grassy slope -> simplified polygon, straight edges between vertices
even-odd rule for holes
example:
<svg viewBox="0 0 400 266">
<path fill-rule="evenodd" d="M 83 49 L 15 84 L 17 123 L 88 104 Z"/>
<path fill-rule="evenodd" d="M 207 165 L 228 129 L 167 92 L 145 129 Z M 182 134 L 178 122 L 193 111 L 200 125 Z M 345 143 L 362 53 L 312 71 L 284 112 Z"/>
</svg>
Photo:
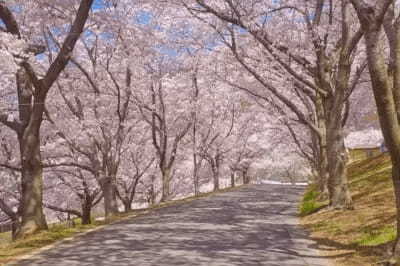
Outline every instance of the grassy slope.
<svg viewBox="0 0 400 266">
<path fill-rule="evenodd" d="M 355 206 L 355 210 L 351 211 L 326 211 L 323 209 L 317 212 L 311 213 L 327 203 L 316 201 L 317 194 L 311 189 L 306 193 L 305 198 L 300 208 L 300 213 L 303 214 L 302 224 L 312 232 L 312 237 L 324 246 L 324 253 L 335 261 L 336 265 L 354 266 L 365 265 L 375 265 L 386 257 L 388 248 L 391 242 L 395 237 L 394 227 L 396 214 L 393 187 L 391 180 L 391 165 L 390 158 L 386 155 L 382 155 L 377 157 L 353 163 L 348 167 L 349 179 L 349 183 Z"/>
<path fill-rule="evenodd" d="M 131 213 L 122 213 L 106 222 L 102 221 L 98 222 L 97 221 L 90 225 L 81 225 L 77 218 L 76 226 L 72 228 L 67 228 L 65 224 L 53 225 L 48 231 L 44 231 L 24 239 L 13 242 L 11 242 L 11 237 L 10 233 L 4 233 L 0 234 L 0 266 L 5 264 L 37 250 L 55 243 L 58 241 L 76 236 L 77 234 L 86 232 L 90 230 L 100 228 L 105 225 L 116 222 L 124 219 L 142 215 L 147 213 L 148 211 L 189 202 L 196 199 L 206 197 L 223 192 L 231 191 L 247 185 L 239 185 L 233 188 L 227 188 L 214 192 L 203 193 L 198 196 L 194 196 L 178 200 L 174 200 L 155 205 L 149 208 L 130 212 Z"/>
</svg>

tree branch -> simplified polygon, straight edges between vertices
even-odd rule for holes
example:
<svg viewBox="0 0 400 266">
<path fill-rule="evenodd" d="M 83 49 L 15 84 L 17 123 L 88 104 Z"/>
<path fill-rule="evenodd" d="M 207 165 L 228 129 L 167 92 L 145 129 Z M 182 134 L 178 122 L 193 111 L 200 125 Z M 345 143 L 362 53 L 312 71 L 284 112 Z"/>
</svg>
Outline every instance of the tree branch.
<svg viewBox="0 0 400 266">
<path fill-rule="evenodd" d="M 90 10 L 94 0 L 82 0 L 76 15 L 76 17 L 66 38 L 57 56 L 54 61 L 50 66 L 43 80 L 43 83 L 45 87 L 43 92 L 45 95 L 55 81 L 66 66 L 72 55 L 72 51 L 82 32 L 83 32 L 84 26 L 89 15 Z"/>
</svg>

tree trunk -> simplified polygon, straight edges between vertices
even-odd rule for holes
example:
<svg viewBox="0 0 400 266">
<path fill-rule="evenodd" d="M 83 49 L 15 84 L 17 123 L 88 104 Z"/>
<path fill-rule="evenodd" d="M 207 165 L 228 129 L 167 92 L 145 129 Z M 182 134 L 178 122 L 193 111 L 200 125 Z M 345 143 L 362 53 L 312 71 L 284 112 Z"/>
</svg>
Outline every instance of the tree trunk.
<svg viewBox="0 0 400 266">
<path fill-rule="evenodd" d="M 123 202 L 124 206 L 124 210 L 125 212 L 129 212 L 132 211 L 132 207 L 131 206 L 132 202 L 127 198 L 128 199 L 124 199 Z"/>
<path fill-rule="evenodd" d="M 195 196 L 198 196 L 200 194 L 199 181 L 197 165 L 197 162 L 194 166 L 194 170 L 192 171 L 194 171 L 193 175 L 194 181 L 194 192 Z"/>
<path fill-rule="evenodd" d="M 20 225 L 18 219 L 16 220 L 12 220 L 11 223 L 12 221 L 11 228 L 12 236 L 12 240 L 16 240 L 17 238 L 17 234 L 20 227 Z"/>
<path fill-rule="evenodd" d="M 321 145 L 321 149 L 319 161 L 319 167 L 318 171 L 319 177 L 318 188 L 320 193 L 319 198 L 321 200 L 325 200 L 329 199 L 329 195 L 328 182 L 329 178 L 328 167 L 328 159 L 326 145 L 326 141 L 322 141 L 323 145 Z"/>
<path fill-rule="evenodd" d="M 162 195 L 161 202 L 164 202 L 168 200 L 170 195 L 170 189 L 171 169 L 163 169 L 162 172 Z"/>
<path fill-rule="evenodd" d="M 155 188 L 154 182 L 151 187 L 149 202 L 150 206 L 154 205 L 156 201 L 156 197 Z"/>
<path fill-rule="evenodd" d="M 194 192 L 195 196 L 196 196 L 200 195 L 199 180 L 197 173 L 194 177 Z"/>
<path fill-rule="evenodd" d="M 81 220 L 83 225 L 91 224 L 91 203 L 84 203 L 82 207 L 82 215 Z"/>
<path fill-rule="evenodd" d="M 197 149 L 196 126 L 196 114 L 195 112 L 192 114 L 194 123 L 193 124 L 193 166 L 194 164 L 193 172 L 194 192 L 195 196 L 197 196 L 200 194 L 199 187 L 198 166 L 199 166 L 198 161 L 197 153 Z"/>
<path fill-rule="evenodd" d="M 400 121 L 400 99 L 399 95 L 400 87 L 399 80 L 400 82 L 400 28 L 396 25 L 395 39 L 395 44 L 390 46 L 392 55 L 393 65 L 388 69 L 383 47 L 385 47 L 382 41 L 382 28 L 376 20 L 370 20 L 370 16 L 367 17 L 363 9 L 358 9 L 357 12 L 365 34 L 365 39 L 369 71 L 371 77 L 373 90 L 380 122 L 385 142 L 389 150 L 392 163 L 392 178 L 396 200 L 397 216 L 397 237 L 393 249 L 393 265 L 400 261 Z M 393 78 L 388 74 L 393 73 Z"/>
<path fill-rule="evenodd" d="M 326 69 L 332 69 L 332 65 L 329 62 L 328 58 L 323 53 L 319 57 L 319 78 L 316 83 L 320 83 L 320 86 L 330 93 L 323 98 L 323 103 L 325 119 L 324 120 L 325 134 L 321 134 L 321 146 L 322 150 L 324 146 L 324 137 L 326 133 L 326 150 L 328 171 L 329 175 L 328 180 L 328 184 L 330 207 L 337 209 L 353 209 L 353 205 L 351 195 L 348 186 L 346 165 L 347 161 L 344 140 L 343 128 L 346 122 L 343 113 L 344 113 L 346 98 L 349 91 L 349 83 L 352 64 L 349 57 L 347 48 L 342 46 L 336 72 L 334 78 L 330 77 Z"/>
<path fill-rule="evenodd" d="M 399 153 L 396 157 L 392 157 L 392 176 L 393 182 L 396 201 L 397 215 L 397 232 L 399 232 L 400 232 L 400 155 Z M 395 262 L 400 261 L 400 238 L 399 233 L 397 233 L 397 236 L 393 250 L 393 258 Z"/>
<path fill-rule="evenodd" d="M 149 205 L 150 206 L 154 205 L 156 200 L 156 195 L 155 184 L 155 176 L 153 175 L 151 175 L 150 180 L 151 180 L 151 184 L 149 189 L 146 191 L 148 195 L 147 200 L 147 201 Z"/>
<path fill-rule="evenodd" d="M 231 186 L 232 188 L 235 187 L 235 174 L 233 171 L 231 174 Z"/>
<path fill-rule="evenodd" d="M 353 205 L 351 195 L 348 186 L 346 166 L 347 161 L 346 157 L 343 134 L 341 126 L 336 124 L 336 126 L 330 127 L 327 133 L 327 148 L 328 162 L 329 179 L 328 186 L 329 192 L 330 206 L 335 209 L 353 209 Z"/>
<path fill-rule="evenodd" d="M 34 111 L 31 107 L 32 101 L 32 85 L 25 71 L 22 69 L 17 72 L 17 85 L 19 109 L 19 119 L 21 122 L 21 130 L 18 130 L 17 133 L 20 151 L 21 171 L 21 198 L 19 212 L 21 219 L 20 225 L 15 235 L 18 238 L 23 238 L 28 235 L 48 228 L 43 211 L 43 173 L 40 149 L 40 128 L 42 121 L 42 108 L 38 108 Z"/>
<path fill-rule="evenodd" d="M 107 218 L 112 216 L 118 214 L 117 194 L 116 192 L 115 181 L 115 177 L 107 176 L 109 177 L 104 177 L 102 184 L 102 189 L 104 197 L 104 201 L 105 217 Z"/>
<path fill-rule="evenodd" d="M 214 186 L 213 191 L 218 191 L 220 189 L 219 184 L 219 168 L 217 167 L 212 167 L 213 177 L 213 182 Z"/>
<path fill-rule="evenodd" d="M 248 175 L 247 176 L 247 171 L 243 171 L 242 173 L 243 177 L 243 184 L 249 184 L 250 183 L 250 179 Z"/>
<path fill-rule="evenodd" d="M 198 165 L 196 156 L 194 153 L 194 159 L 193 161 L 194 165 L 193 174 L 194 188 L 194 192 L 195 196 L 198 196 L 200 193 L 199 188 L 199 184 L 198 169 Z"/>
<path fill-rule="evenodd" d="M 21 155 L 21 204 L 20 213 L 22 220 L 19 228 L 16 234 L 16 238 L 23 238 L 26 236 L 41 230 L 47 230 L 48 228 L 43 211 L 43 181 L 42 176 L 43 172 L 39 144 L 39 134 L 38 129 L 36 132 L 32 132 L 31 127 L 27 127 L 23 135 L 19 139 Z"/>
<path fill-rule="evenodd" d="M 326 119 L 323 101 L 321 94 L 317 94 L 317 99 L 315 104 L 316 108 L 317 122 L 318 128 L 321 134 L 320 136 L 313 132 L 312 132 L 314 139 L 316 147 L 318 147 L 316 151 L 318 158 L 318 170 L 319 174 L 318 187 L 320 194 L 319 198 L 322 200 L 325 200 L 329 198 L 328 182 L 329 178 L 328 167 L 327 144 L 326 125 Z"/>
</svg>

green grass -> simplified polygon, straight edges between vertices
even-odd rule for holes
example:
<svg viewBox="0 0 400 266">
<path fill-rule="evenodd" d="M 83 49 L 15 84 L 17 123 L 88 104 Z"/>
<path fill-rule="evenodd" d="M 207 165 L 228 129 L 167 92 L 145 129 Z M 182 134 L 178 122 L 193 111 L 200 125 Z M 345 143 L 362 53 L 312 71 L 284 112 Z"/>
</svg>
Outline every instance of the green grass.
<svg viewBox="0 0 400 266">
<path fill-rule="evenodd" d="M 311 188 L 304 194 L 303 201 L 314 201 L 318 198 L 319 194 L 313 187 Z"/>
<path fill-rule="evenodd" d="M 311 186 L 304 195 L 301 203 L 299 209 L 299 215 L 303 217 L 308 215 L 314 213 L 323 207 L 326 204 L 323 202 L 319 202 L 318 199 L 319 193 L 316 191 L 314 186 Z"/>
<path fill-rule="evenodd" d="M 339 234 L 343 233 L 343 231 L 340 226 L 339 224 L 330 223 L 329 221 L 322 221 L 313 225 L 313 230 L 322 230 L 326 232 L 328 232 L 332 234 Z"/>
<path fill-rule="evenodd" d="M 59 240 L 74 236 L 78 233 L 84 232 L 104 224 L 105 223 L 96 222 L 92 224 L 88 225 L 82 225 L 78 222 L 75 227 L 68 228 L 63 224 L 52 225 L 47 231 L 42 231 L 34 235 L 12 242 L 7 243 L 3 243 L 0 247 L 0 265 L 8 262 L 15 257 L 26 254 L 38 248 L 40 248 L 53 243 Z"/>
<path fill-rule="evenodd" d="M 383 154 L 379 156 L 361 161 L 357 161 L 348 165 L 349 188 L 352 194 L 355 209 L 350 211 L 346 210 L 333 210 L 322 212 L 316 212 L 323 203 L 318 200 L 318 193 L 315 192 L 315 187 L 310 187 L 304 196 L 299 208 L 300 213 L 303 225 L 311 231 L 314 238 L 322 245 L 329 246 L 332 250 L 332 257 L 338 253 L 343 254 L 340 258 L 335 259 L 335 265 L 347 266 L 374 265 L 379 262 L 387 260 L 387 251 L 396 238 L 396 210 L 391 173 L 392 165 L 388 154 Z"/>
<path fill-rule="evenodd" d="M 365 230 L 360 238 L 355 240 L 354 243 L 359 245 L 362 246 L 378 246 L 395 240 L 396 236 L 396 232 L 395 227 L 390 225 L 391 226 L 386 226 L 382 228 L 376 229 Z"/>
</svg>

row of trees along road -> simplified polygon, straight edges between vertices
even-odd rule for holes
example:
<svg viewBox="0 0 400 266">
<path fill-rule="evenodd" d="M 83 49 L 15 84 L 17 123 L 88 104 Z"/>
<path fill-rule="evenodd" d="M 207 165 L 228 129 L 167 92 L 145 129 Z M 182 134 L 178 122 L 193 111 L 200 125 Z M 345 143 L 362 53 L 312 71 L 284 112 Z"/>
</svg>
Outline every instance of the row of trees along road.
<svg viewBox="0 0 400 266">
<path fill-rule="evenodd" d="M 318 174 L 317 179 L 322 195 L 328 195 L 331 208 L 352 209 L 353 205 L 347 182 L 346 169 L 346 156 L 343 130 L 346 125 L 350 109 L 350 98 L 355 89 L 367 79 L 374 93 L 380 122 L 385 140 L 389 148 L 393 164 L 393 181 L 395 189 L 397 209 L 400 210 L 399 114 L 400 66 L 400 25 L 399 4 L 397 0 L 374 1 L 353 0 L 331 1 L 318 0 L 314 1 L 249 1 L 245 4 L 238 1 L 226 0 L 206 1 L 202 0 L 186 1 L 182 0 L 174 3 L 183 5 L 189 13 L 220 36 L 222 42 L 231 50 L 231 54 L 242 67 L 241 71 L 245 71 L 262 85 L 262 89 L 258 90 L 245 84 L 233 84 L 238 88 L 275 106 L 282 114 L 290 112 L 296 117 L 297 122 L 307 127 L 312 141 L 312 158 L 305 153 L 305 157 L 309 158 L 314 172 Z M 284 121 L 294 140 L 302 151 L 301 145 L 290 123 Z M 396 261 L 400 256 L 400 243 L 398 235 L 393 254 Z M 396 227 L 400 231 L 400 219 Z"/>
<path fill-rule="evenodd" d="M 354 129 L 357 115 L 374 112 L 375 108 L 366 97 L 368 89 L 373 91 L 381 127 L 393 161 L 393 178 L 398 208 L 400 210 L 400 139 L 399 134 L 400 34 L 399 3 L 395 0 L 364 1 L 360 0 L 264 1 L 212 0 L 127 1 L 59 0 L 53 1 L 0 1 L 0 55 L 3 63 L 0 67 L 0 123 L 1 141 L 0 162 L 0 210 L 7 220 L 13 221 L 15 239 L 47 229 L 45 213 L 64 213 L 80 217 L 84 223 L 90 223 L 93 209 L 102 204 L 106 218 L 116 214 L 122 204 L 129 211 L 136 199 L 151 204 L 191 193 L 198 195 L 207 183 L 215 190 L 228 184 L 234 186 L 239 179 L 244 183 L 250 182 L 250 176 L 277 161 L 301 166 L 305 175 L 311 175 L 321 193 L 321 198 L 328 199 L 332 209 L 354 209 L 346 173 L 347 158 L 344 141 L 347 130 Z M 394 251 L 395 257 L 400 255 L 400 243 L 396 241 Z"/>
<path fill-rule="evenodd" d="M 214 191 L 223 186 L 250 182 L 250 168 L 271 146 L 267 144 L 260 145 L 259 139 L 267 139 L 273 135 L 272 126 L 267 124 L 263 109 L 251 103 L 252 99 L 236 90 L 217 75 L 218 65 L 206 49 L 188 50 L 189 42 L 181 44 L 185 51 L 171 41 L 175 28 L 164 25 L 158 20 L 144 19 L 147 9 L 155 15 L 160 11 L 142 3 L 123 3 L 105 2 L 99 5 L 89 1 L 59 1 L 50 4 L 46 1 L 0 1 L 0 17 L 2 21 L 0 42 L 1 56 L 5 63 L 1 65 L 0 142 L 0 197 L 1 221 L 12 221 L 14 238 L 21 238 L 47 228 L 46 216 L 52 221 L 57 217 L 80 217 L 83 223 L 92 223 L 92 212 L 103 205 L 106 218 L 115 215 L 121 204 L 127 212 L 131 209 L 135 200 L 152 204 L 192 193 L 197 195 L 211 187 Z M 208 42 L 210 36 L 203 36 L 204 43 Z"/>
</svg>

